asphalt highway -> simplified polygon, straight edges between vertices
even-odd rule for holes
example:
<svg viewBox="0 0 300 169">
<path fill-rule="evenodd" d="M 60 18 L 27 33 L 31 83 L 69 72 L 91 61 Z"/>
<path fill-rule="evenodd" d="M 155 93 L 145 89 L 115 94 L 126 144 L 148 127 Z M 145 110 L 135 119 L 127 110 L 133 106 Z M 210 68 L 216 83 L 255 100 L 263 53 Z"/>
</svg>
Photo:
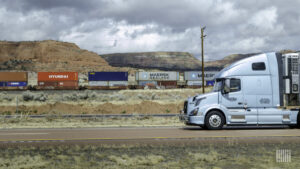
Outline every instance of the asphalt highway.
<svg viewBox="0 0 300 169">
<path fill-rule="evenodd" d="M 291 129 L 284 127 L 269 127 L 259 128 L 255 127 L 249 128 L 227 128 L 223 130 L 212 131 L 208 130 L 204 130 L 198 127 L 128 127 L 126 128 L 72 128 L 50 129 L 0 129 L 0 144 L 13 143 L 23 143 L 46 142 L 60 142 L 79 141 L 83 142 L 87 141 L 104 142 L 129 141 L 138 142 L 142 140 L 165 140 L 202 139 L 228 139 L 232 138 L 241 139 L 253 138 L 260 139 L 271 139 L 276 137 L 285 138 L 296 138 L 300 140 L 300 129 Z"/>
</svg>

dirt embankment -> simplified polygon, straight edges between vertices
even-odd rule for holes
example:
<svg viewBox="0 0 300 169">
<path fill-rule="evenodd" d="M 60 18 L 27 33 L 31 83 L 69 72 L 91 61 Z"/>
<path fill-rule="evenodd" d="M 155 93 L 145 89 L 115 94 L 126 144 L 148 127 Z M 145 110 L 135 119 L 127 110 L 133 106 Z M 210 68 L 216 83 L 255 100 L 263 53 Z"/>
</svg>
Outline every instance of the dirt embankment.
<svg viewBox="0 0 300 169">
<path fill-rule="evenodd" d="M 83 91 L 38 91 L 34 92 L 26 91 L 22 92 L 18 91 L 2 92 L 0 94 L 0 113 L 3 115 L 15 114 L 17 109 L 17 113 L 28 114 L 153 114 L 178 113 L 183 107 L 183 102 L 188 96 L 192 96 L 201 93 L 201 89 L 170 89 L 168 90 L 134 90 L 112 91 L 93 91 L 89 90 Z"/>
</svg>

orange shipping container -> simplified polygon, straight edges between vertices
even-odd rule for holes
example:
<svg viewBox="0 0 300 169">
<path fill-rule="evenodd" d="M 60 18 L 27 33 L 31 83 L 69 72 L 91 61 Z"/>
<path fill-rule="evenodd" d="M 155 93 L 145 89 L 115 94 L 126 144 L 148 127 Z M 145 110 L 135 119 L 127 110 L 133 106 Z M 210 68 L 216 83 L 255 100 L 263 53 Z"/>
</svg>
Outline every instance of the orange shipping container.
<svg viewBox="0 0 300 169">
<path fill-rule="evenodd" d="M 57 86 L 58 84 L 58 82 L 51 82 L 47 81 L 45 82 L 38 82 L 38 86 Z"/>
<path fill-rule="evenodd" d="M 27 82 L 28 80 L 27 72 L 0 72 L 0 82 Z"/>
<path fill-rule="evenodd" d="M 58 86 L 71 87 L 77 87 L 78 86 L 78 82 L 76 81 L 66 81 L 62 82 L 58 82 Z"/>
<path fill-rule="evenodd" d="M 78 81 L 78 73 L 76 72 L 38 72 L 38 81 Z"/>
</svg>

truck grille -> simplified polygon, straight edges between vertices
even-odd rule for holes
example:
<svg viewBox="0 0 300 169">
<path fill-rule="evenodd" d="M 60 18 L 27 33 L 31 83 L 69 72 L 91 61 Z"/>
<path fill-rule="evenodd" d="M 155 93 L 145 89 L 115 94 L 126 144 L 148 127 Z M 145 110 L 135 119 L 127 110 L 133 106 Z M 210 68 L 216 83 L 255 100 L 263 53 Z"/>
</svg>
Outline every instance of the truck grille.
<svg viewBox="0 0 300 169">
<path fill-rule="evenodd" d="M 187 114 L 187 108 L 188 102 L 186 100 L 184 103 L 184 107 L 183 111 L 184 109 L 184 114 Z"/>
</svg>

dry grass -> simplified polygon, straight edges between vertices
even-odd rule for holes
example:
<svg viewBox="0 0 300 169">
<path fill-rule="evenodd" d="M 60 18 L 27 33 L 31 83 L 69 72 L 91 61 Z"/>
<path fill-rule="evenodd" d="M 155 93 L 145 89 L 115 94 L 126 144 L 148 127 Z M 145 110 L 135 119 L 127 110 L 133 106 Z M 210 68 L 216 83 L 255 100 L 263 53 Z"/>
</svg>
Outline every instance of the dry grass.
<svg viewBox="0 0 300 169">
<path fill-rule="evenodd" d="M 32 168 L 38 169 L 42 169 L 47 167 L 49 163 L 49 162 L 40 155 L 31 156 L 29 155 L 21 155 L 23 156 L 18 156 L 10 158 L 0 158 L 0 166 L 1 168 L 12 169 L 22 168 L 23 169 L 34 169 Z"/>
<path fill-rule="evenodd" d="M 54 117 L 50 117 L 44 118 L 14 118 L 7 119 L 3 118 L 0 119 L 0 128 L 4 129 L 5 128 L 71 128 L 94 127 L 115 127 L 136 126 L 183 126 L 184 124 L 179 121 L 178 117 L 152 117 L 148 116 L 144 117 L 120 118 L 64 118 Z"/>
<path fill-rule="evenodd" d="M 17 97 L 18 99 L 18 111 L 30 114 L 118 114 L 125 111 L 128 114 L 136 113 L 141 114 L 147 114 L 178 113 L 180 109 L 182 109 L 184 101 L 189 97 L 201 93 L 202 89 L 168 89 L 166 90 L 132 90 L 110 91 L 97 91 L 99 90 L 91 91 L 88 90 L 84 91 L 28 91 L 24 92 L 20 91 L 13 91 L 2 93 L 0 93 L 0 114 L 16 114 Z M 212 89 L 210 88 L 206 88 L 207 91 Z"/>
<path fill-rule="evenodd" d="M 32 147 L 24 146 L 0 147 L 0 168 L 86 168 L 109 168 L 113 169 L 120 168 L 179 168 L 215 168 L 213 169 L 226 168 L 232 169 L 239 168 L 257 168 L 261 169 L 278 168 L 298 168 L 300 164 L 300 149 L 299 144 L 294 143 L 290 144 L 245 144 L 241 143 L 229 144 L 212 144 L 199 142 L 199 143 L 175 145 L 83 145 L 74 145 L 44 146 Z M 277 163 L 275 160 L 275 153 L 277 149 L 284 149 L 292 149 L 292 161 L 289 163 Z"/>
</svg>

